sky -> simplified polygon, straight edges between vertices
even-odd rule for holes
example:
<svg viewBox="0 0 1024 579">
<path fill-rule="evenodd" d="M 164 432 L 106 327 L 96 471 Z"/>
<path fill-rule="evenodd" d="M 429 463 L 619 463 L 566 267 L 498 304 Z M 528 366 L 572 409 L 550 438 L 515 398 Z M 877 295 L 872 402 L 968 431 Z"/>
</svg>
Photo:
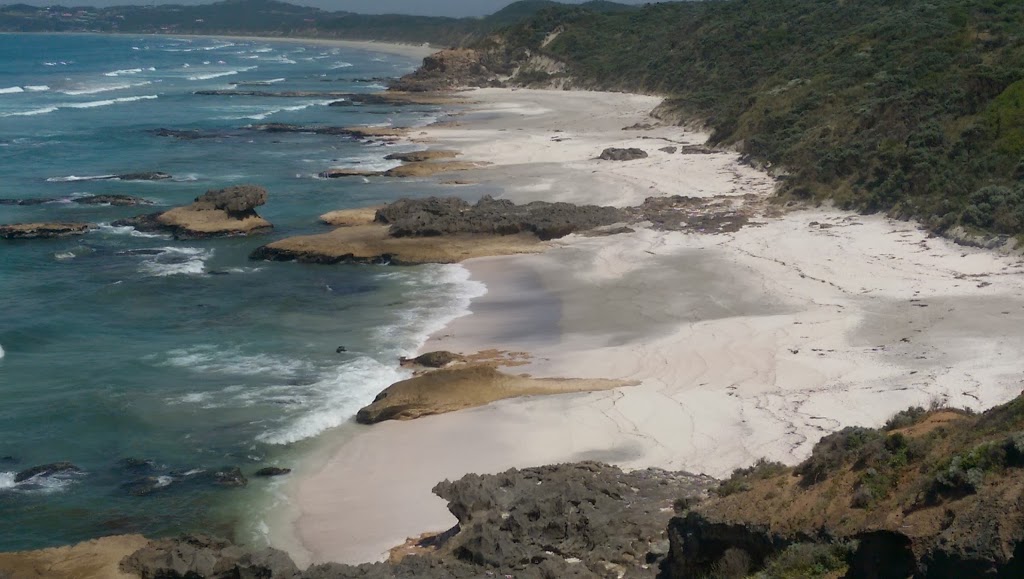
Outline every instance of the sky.
<svg viewBox="0 0 1024 579">
<path fill-rule="evenodd" d="M 333 11 L 342 10 L 369 14 L 392 13 L 430 15 L 439 16 L 482 16 L 495 12 L 513 1 L 511 0 L 283 0 L 295 4 L 314 6 Z M 37 5 L 94 6 L 169 4 L 194 4 L 207 3 L 211 0 L 20 0 L 21 3 Z M 622 3 L 643 4 L 653 0 L 615 0 Z M 18 0 L 0 0 L 0 4 L 11 4 L 20 2 Z M 585 0 L 558 0 L 568 3 L 579 3 Z"/>
</svg>

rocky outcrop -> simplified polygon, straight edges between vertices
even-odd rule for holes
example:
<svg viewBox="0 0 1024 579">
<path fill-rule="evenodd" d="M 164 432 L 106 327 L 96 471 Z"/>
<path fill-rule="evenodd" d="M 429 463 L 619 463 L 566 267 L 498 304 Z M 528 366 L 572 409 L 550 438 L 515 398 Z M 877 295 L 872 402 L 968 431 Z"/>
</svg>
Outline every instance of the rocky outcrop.
<svg viewBox="0 0 1024 579">
<path fill-rule="evenodd" d="M 289 474 L 293 471 L 289 468 L 275 467 L 265 467 L 258 470 L 254 473 L 254 476 L 259 477 L 275 477 Z"/>
<path fill-rule="evenodd" d="M 427 368 L 442 368 L 456 362 L 464 361 L 465 357 L 456 353 L 445 351 L 436 351 L 423 354 L 414 358 L 402 358 L 400 361 L 402 365 L 410 365 L 421 366 Z"/>
<path fill-rule="evenodd" d="M 449 90 L 461 87 L 498 87 L 503 86 L 495 70 L 489 68 L 483 52 L 471 49 L 452 49 L 441 51 L 425 58 L 421 67 L 414 72 L 391 83 L 390 88 L 397 91 L 414 92 L 432 92 Z"/>
<path fill-rule="evenodd" d="M 299 576 L 299 570 L 289 556 L 284 552 L 269 548 L 253 552 L 248 552 L 227 541 L 200 535 L 154 541 L 124 559 L 120 565 L 120 570 L 143 579 L 190 579 L 194 578 L 213 579 L 259 578 L 264 579 L 292 579 Z"/>
<path fill-rule="evenodd" d="M 52 239 L 85 234 L 90 230 L 91 225 L 84 223 L 25 223 L 21 224 L 0 225 L 0 239 Z"/>
<path fill-rule="evenodd" d="M 49 203 L 56 203 L 65 202 L 86 205 L 101 205 L 124 206 L 146 205 L 153 204 L 149 201 L 139 197 L 128 195 L 103 194 L 78 197 L 60 198 L 39 198 L 17 199 L 0 199 L 0 205 L 31 206 Z"/>
<path fill-rule="evenodd" d="M 0 553 L 0 577 L 7 579 L 138 579 L 138 575 L 124 573 L 118 568 L 121 560 L 147 545 L 148 540 L 140 535 L 122 535 L 101 538 L 83 542 L 75 545 L 12 553 Z"/>
<path fill-rule="evenodd" d="M 16 474 L 14 480 L 15 483 L 23 482 L 35 477 L 45 477 L 57 474 L 80 473 L 81 469 L 72 463 L 68 462 L 59 462 L 35 466 L 21 471 Z"/>
<path fill-rule="evenodd" d="M 340 168 L 330 169 L 319 174 L 319 178 L 371 177 L 384 177 L 407 178 L 427 177 L 436 174 L 469 170 L 480 166 L 474 163 L 454 161 L 444 161 L 424 160 L 408 162 L 400 166 L 384 171 L 370 171 L 351 168 Z"/>
<path fill-rule="evenodd" d="M 393 237 L 425 237 L 464 234 L 511 235 L 530 232 L 542 240 L 556 239 L 570 234 L 628 220 L 628 215 L 619 208 L 561 203 L 535 202 L 523 205 L 517 205 L 507 200 L 498 200 L 486 196 L 474 204 L 452 197 L 443 198 L 403 199 L 386 206 L 377 212 L 377 222 L 389 225 Z"/>
<path fill-rule="evenodd" d="M 605 148 L 598 158 L 602 160 L 621 161 L 628 161 L 647 158 L 649 153 L 641 149 L 637 148 Z"/>
<path fill-rule="evenodd" d="M 388 420 L 409 420 L 425 416 L 450 412 L 466 408 L 481 406 L 503 399 L 524 396 L 607 390 L 631 384 L 623 381 L 592 379 L 538 379 L 523 375 L 511 375 L 500 371 L 491 364 L 475 364 L 438 370 L 392 384 L 378 395 L 371 404 L 359 410 L 356 416 L 357 423 L 372 424 Z"/>
<path fill-rule="evenodd" d="M 388 263 L 398 265 L 410 265 L 426 263 L 455 263 L 474 257 L 540 252 L 539 241 L 554 239 L 629 219 L 629 213 L 612 207 L 578 206 L 566 203 L 535 202 L 525 205 L 485 197 L 474 205 L 460 199 L 431 197 L 424 199 L 404 199 L 378 209 L 372 224 L 359 224 L 352 209 L 336 216 L 350 226 L 325 234 L 285 239 L 259 248 L 251 255 L 252 259 L 330 264 L 339 263 Z"/>
<path fill-rule="evenodd" d="M 163 212 L 113 222 L 114 226 L 131 226 L 141 231 L 170 233 L 177 239 L 195 239 L 230 236 L 251 235 L 268 231 L 274 226 L 255 213 L 255 207 L 265 204 L 268 194 L 263 188 L 253 185 L 241 185 L 219 190 L 212 190 L 196 198 L 193 204 Z"/>
<path fill-rule="evenodd" d="M 162 172 L 140 172 L 136 173 L 121 174 L 112 177 L 112 179 L 124 181 L 154 181 L 167 180 L 172 178 L 172 175 Z"/>
<path fill-rule="evenodd" d="M 395 160 L 407 163 L 417 163 L 421 162 L 455 158 L 459 155 L 459 151 L 437 149 L 435 150 L 426 150 L 401 153 L 395 153 L 385 156 L 385 160 Z"/>
<path fill-rule="evenodd" d="M 626 472 L 612 466 L 591 462 L 511 470 L 495 475 L 468 475 L 454 482 L 441 482 L 433 490 L 446 501 L 459 524 L 448 532 L 416 539 L 394 550 L 389 562 L 352 566 L 332 563 L 314 566 L 300 573 L 285 554 L 268 548 L 250 554 L 224 541 L 201 536 L 154 541 L 124 560 L 121 569 L 144 579 L 208 578 L 313 579 L 385 579 L 402 578 L 441 579 L 512 576 L 518 579 L 584 578 L 599 579 L 618 577 L 655 578 L 670 546 L 665 528 L 679 499 L 702 497 L 714 482 L 709 477 L 651 469 Z"/>
</svg>

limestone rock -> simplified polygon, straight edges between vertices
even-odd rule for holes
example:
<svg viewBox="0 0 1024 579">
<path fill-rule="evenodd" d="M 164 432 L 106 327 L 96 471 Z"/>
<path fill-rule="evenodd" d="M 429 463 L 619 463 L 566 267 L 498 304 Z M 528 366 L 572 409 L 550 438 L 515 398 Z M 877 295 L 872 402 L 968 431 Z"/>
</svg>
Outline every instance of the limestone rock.
<svg viewBox="0 0 1024 579">
<path fill-rule="evenodd" d="M 50 239 L 85 234 L 92 227 L 88 224 L 82 223 L 24 223 L 22 224 L 0 225 L 0 238 L 5 239 Z"/>
<path fill-rule="evenodd" d="M 162 213 L 156 213 L 115 221 L 113 226 L 131 226 L 141 231 L 170 233 L 177 239 L 197 239 L 228 236 L 251 235 L 269 231 L 274 226 L 255 212 L 255 207 L 262 205 L 267 201 L 267 191 L 261 187 L 253 185 L 241 185 L 218 190 L 212 190 L 196 198 L 192 205 L 172 209 Z"/>
</svg>

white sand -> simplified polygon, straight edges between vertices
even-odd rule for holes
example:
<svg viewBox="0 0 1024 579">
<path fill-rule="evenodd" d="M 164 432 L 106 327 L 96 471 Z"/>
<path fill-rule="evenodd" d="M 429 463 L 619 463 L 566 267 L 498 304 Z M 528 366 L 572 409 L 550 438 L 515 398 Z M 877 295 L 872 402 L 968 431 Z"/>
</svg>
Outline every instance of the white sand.
<svg viewBox="0 0 1024 579">
<path fill-rule="evenodd" d="M 1024 308 L 1024 263 L 1018 258 L 959 247 L 918 230 L 914 224 L 825 210 L 810 210 L 767 219 L 733 234 L 693 235 L 639 229 L 635 233 L 602 238 L 567 237 L 543 255 L 478 259 L 465 264 L 490 292 L 472 303 L 473 314 L 455 321 L 423 348 L 470 352 L 492 347 L 531 351 L 536 361 L 522 370 L 537 376 L 593 377 L 642 381 L 640 386 L 599 393 L 525 398 L 409 422 L 345 428 L 344 443 L 297 478 L 292 490 L 294 521 L 276 528 L 275 540 L 302 561 L 375 561 L 407 537 L 447 528 L 455 521 L 429 489 L 441 479 L 547 463 L 593 459 L 631 467 L 662 466 L 721 476 L 762 456 L 791 463 L 803 459 L 822 435 L 848 425 L 877 425 L 902 408 L 939 401 L 978 409 L 1004 402 L 1020 393 L 1024 328 L 1016 322 Z M 700 144 L 706 137 L 671 127 L 642 132 L 620 130 L 644 119 L 658 100 L 625 94 L 484 90 L 472 95 L 483 104 L 455 127 L 430 129 L 424 139 L 462 150 L 467 160 L 492 162 L 492 167 L 465 173 L 465 178 L 494 186 L 516 202 L 537 199 L 632 205 L 651 195 L 770 195 L 772 179 L 741 164 L 735 154 L 671 155 L 656 150 L 673 142 Z M 622 163 L 592 160 L 607 146 L 638 146 L 652 153 L 649 159 Z"/>
</svg>

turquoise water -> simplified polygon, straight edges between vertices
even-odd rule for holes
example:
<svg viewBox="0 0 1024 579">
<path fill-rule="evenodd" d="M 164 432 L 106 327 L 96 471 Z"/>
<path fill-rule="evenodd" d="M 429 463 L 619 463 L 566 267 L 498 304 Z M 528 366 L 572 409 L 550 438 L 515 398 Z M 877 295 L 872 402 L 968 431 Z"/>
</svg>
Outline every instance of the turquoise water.
<svg viewBox="0 0 1024 579">
<path fill-rule="evenodd" d="M 0 35 L 0 198 L 49 198 L 57 201 L 31 206 L 0 205 L 0 223 L 58 220 L 102 223 L 187 202 L 207 189 L 252 182 L 268 188 L 271 200 L 259 212 L 277 226 L 272 236 L 181 242 L 106 225 L 80 238 L 0 243 L 0 550 L 35 548 L 117 533 L 138 532 L 154 535 L 201 529 L 229 533 L 240 524 L 254 529 L 269 491 L 266 481 L 251 480 L 247 489 L 225 489 L 210 483 L 210 474 L 226 466 L 239 466 L 246 475 L 267 464 L 289 465 L 304 444 L 348 419 L 386 385 L 403 377 L 395 362 L 467 305 L 469 297 L 479 292 L 458 265 L 399 269 L 376 266 L 330 267 L 248 261 L 253 248 L 279 237 L 324 230 L 315 217 L 326 211 L 435 192 L 429 183 L 320 180 L 314 175 L 330 166 L 389 167 L 383 155 L 411 146 L 384 147 L 330 136 L 262 133 L 244 130 L 251 123 L 274 122 L 333 125 L 388 124 L 411 126 L 430 123 L 443 113 L 436 108 L 328 107 L 326 99 L 197 96 L 195 90 L 233 88 L 232 83 L 258 83 L 261 90 L 375 91 L 383 87 L 368 79 L 401 75 L 417 65 L 412 59 L 347 49 L 251 41 L 91 35 Z M 155 202 L 155 207 L 86 206 L 68 202 L 75 196 L 113 193 L 137 195 Z M 15 485 L 13 473 L 33 465 L 67 460 L 82 468 L 81 474 L 37 478 Z M 175 177 L 162 182 L 118 182 L 91 178 L 140 171 L 164 171 Z M 184 141 L 151 134 L 155 128 L 202 129 L 219 137 Z M 153 492 L 138 496 L 130 485 L 149 475 Z M 147 461 L 143 466 L 123 462 L 129 458 Z"/>
</svg>

